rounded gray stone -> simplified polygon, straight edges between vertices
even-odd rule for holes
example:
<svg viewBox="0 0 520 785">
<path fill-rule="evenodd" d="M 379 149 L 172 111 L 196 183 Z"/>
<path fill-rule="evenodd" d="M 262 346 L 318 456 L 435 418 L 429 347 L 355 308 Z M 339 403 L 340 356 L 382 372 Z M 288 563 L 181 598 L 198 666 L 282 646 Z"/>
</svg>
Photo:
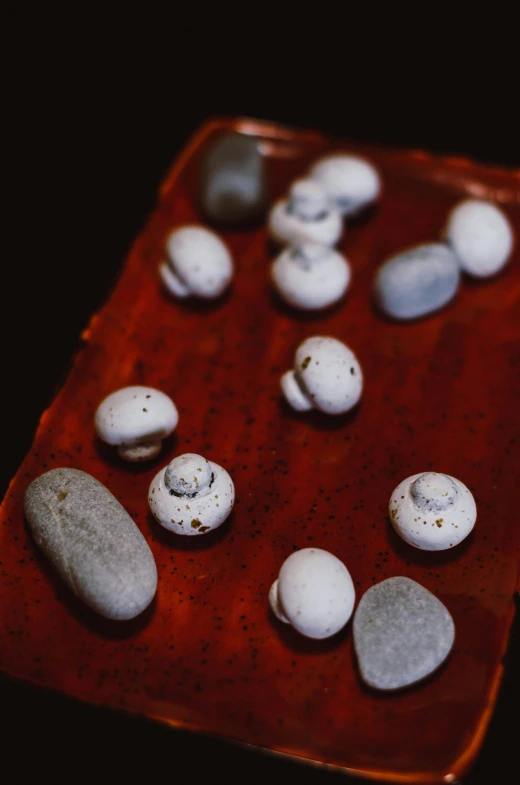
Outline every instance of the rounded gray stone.
<svg viewBox="0 0 520 785">
<path fill-rule="evenodd" d="M 445 661 L 453 646 L 455 631 L 453 619 L 443 603 L 429 591 L 416 582 L 406 577 L 392 577 L 377 584 L 367 590 L 359 602 L 353 621 L 354 646 L 362 678 L 369 686 L 381 690 L 394 690 L 414 684 L 431 674 Z"/>
<path fill-rule="evenodd" d="M 72 591 L 93 610 L 110 619 L 125 620 L 137 616 L 151 603 L 157 589 L 157 570 L 152 553 L 145 539 L 125 509 L 103 484 L 87 473 L 72 468 L 60 468 L 46 472 L 31 483 L 24 495 L 24 512 L 36 543 L 48 558 Z"/>
<path fill-rule="evenodd" d="M 210 221 L 218 225 L 238 225 L 251 222 L 263 215 L 267 206 L 267 199 L 264 160 L 255 138 L 236 133 L 222 135 L 210 148 L 202 164 L 202 173 L 200 191 L 200 201 L 203 212 Z"/>
<path fill-rule="evenodd" d="M 407 320 L 422 317 L 439 309 L 448 303 L 455 295 L 458 289 L 460 280 L 460 267 L 454 254 L 445 244 L 433 243 L 419 246 L 391 258 L 382 265 L 376 275 L 374 285 L 374 293 L 376 301 L 383 312 L 394 319 Z"/>
</svg>

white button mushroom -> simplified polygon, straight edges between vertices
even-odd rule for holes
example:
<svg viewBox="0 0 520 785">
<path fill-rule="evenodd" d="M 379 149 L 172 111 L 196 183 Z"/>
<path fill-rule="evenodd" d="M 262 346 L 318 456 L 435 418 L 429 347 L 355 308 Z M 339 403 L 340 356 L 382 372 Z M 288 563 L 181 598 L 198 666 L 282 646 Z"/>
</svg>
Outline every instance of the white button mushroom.
<svg viewBox="0 0 520 785">
<path fill-rule="evenodd" d="M 351 155 L 335 154 L 324 158 L 315 163 L 309 172 L 309 176 L 323 187 L 329 197 L 343 216 L 353 216 L 375 201 L 379 197 L 381 189 L 381 181 L 378 172 L 373 165 L 363 158 Z"/>
<path fill-rule="evenodd" d="M 392 495 L 389 504 L 390 519 L 395 530 L 410 545 L 423 550 L 443 550 L 455 546 L 468 536 L 475 524 L 477 515 L 475 500 L 469 489 L 461 482 L 455 478 L 445 474 L 434 472 L 425 472 L 409 477 L 399 484 Z"/>
<path fill-rule="evenodd" d="M 492 203 L 475 199 L 468 199 L 458 204 L 449 215 L 445 229 L 445 237 L 458 258 L 461 267 L 468 275 L 480 278 L 493 276 L 502 269 L 508 260 L 513 246 L 513 231 L 504 213 Z"/>
<path fill-rule="evenodd" d="M 225 469 L 197 454 L 187 453 L 173 459 L 169 465 L 160 470 L 153 480 L 149 489 L 148 500 L 151 511 L 158 523 L 173 533 L 183 535 L 200 535 L 217 528 L 228 518 L 233 507 L 235 495 L 233 481 Z"/>
<path fill-rule="evenodd" d="M 99 438 L 110 445 L 117 446 L 120 457 L 129 462 L 139 462 L 154 459 L 161 450 L 162 441 L 174 431 L 178 422 L 178 412 L 172 400 L 164 393 L 151 387 L 139 386 L 129 386 L 108 395 L 99 406 L 95 415 L 95 428 Z"/>
<path fill-rule="evenodd" d="M 168 238 L 166 248 L 168 260 L 160 265 L 159 275 L 168 292 L 179 298 L 193 296 L 204 299 L 212 299 L 220 296 L 229 285 L 233 274 L 233 264 L 230 251 L 218 235 L 202 226 L 184 226 L 173 231 Z"/>
<path fill-rule="evenodd" d="M 341 215 L 335 207 L 331 205 L 325 192 L 319 184 L 308 179 L 295 181 L 290 188 L 289 197 L 276 203 L 269 214 L 268 225 L 272 238 L 281 244 L 292 244 L 299 245 L 306 242 L 313 242 L 330 246 L 335 245 L 339 239 L 342 229 Z"/>
<path fill-rule="evenodd" d="M 346 566 L 334 555 L 324 550 L 316 548 L 307 548 L 295 552 L 288 557 L 282 566 L 278 578 L 273 584 L 269 593 L 269 603 L 278 620 L 289 624 L 300 633 L 308 638 L 321 639 L 328 638 L 341 630 L 347 623 L 352 615 L 355 599 L 355 591 L 352 579 Z"/>
<path fill-rule="evenodd" d="M 281 297 L 292 306 L 305 310 L 316 310 L 325 308 L 340 300 L 347 291 L 351 277 L 350 265 L 340 253 L 327 246 L 311 243 L 306 243 L 300 246 L 289 247 L 282 252 L 272 265 L 271 274 L 274 285 Z"/>
<path fill-rule="evenodd" d="M 294 369 L 285 373 L 281 380 L 282 391 L 288 403 L 297 411 L 307 411 L 313 408 L 328 414 L 337 415 L 345 413 L 357 404 L 361 396 L 363 385 L 363 377 L 360 365 L 354 353 L 344 344 L 335 338 L 314 336 L 305 340 L 296 350 Z"/>
</svg>

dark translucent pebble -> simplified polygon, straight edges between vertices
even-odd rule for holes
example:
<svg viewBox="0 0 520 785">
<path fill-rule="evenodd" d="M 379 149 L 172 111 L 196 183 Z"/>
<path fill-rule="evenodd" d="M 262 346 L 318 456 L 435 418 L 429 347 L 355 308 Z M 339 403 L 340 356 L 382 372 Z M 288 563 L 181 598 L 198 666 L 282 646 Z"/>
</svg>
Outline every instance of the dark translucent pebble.
<svg viewBox="0 0 520 785">
<path fill-rule="evenodd" d="M 127 512 L 109 490 L 91 475 L 75 469 L 61 468 L 46 472 L 31 483 L 24 495 L 24 512 L 35 541 L 73 592 L 92 609 L 110 619 L 124 620 L 135 617 L 149 605 L 155 595 L 157 584 L 157 571 L 153 555 L 144 537 Z"/>
<path fill-rule="evenodd" d="M 233 133 L 221 137 L 211 146 L 202 163 L 202 175 L 200 189 L 200 197 L 201 207 L 205 216 L 211 223 L 223 225 L 237 225 L 250 223 L 262 217 L 267 207 L 267 197 L 265 180 L 264 161 L 255 138 Z"/>
</svg>

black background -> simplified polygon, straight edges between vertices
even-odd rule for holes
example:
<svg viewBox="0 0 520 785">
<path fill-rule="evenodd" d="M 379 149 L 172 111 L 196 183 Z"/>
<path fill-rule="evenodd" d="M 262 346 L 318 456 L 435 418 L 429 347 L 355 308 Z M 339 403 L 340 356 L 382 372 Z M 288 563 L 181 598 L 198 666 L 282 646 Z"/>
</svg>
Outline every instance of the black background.
<svg viewBox="0 0 520 785">
<path fill-rule="evenodd" d="M 4 384 L 4 408 L 9 414 L 3 427 L 2 492 L 28 449 L 41 411 L 48 405 L 77 345 L 79 333 L 114 281 L 129 245 L 152 207 L 160 178 L 194 129 L 210 115 L 239 114 L 321 129 L 339 136 L 385 144 L 423 148 L 511 166 L 520 164 L 517 45 L 506 37 L 510 21 L 497 4 L 478 31 L 469 16 L 457 27 L 452 14 L 440 18 L 423 6 L 420 17 L 383 18 L 381 9 L 370 5 L 367 20 L 319 7 L 288 9 L 282 26 L 282 8 L 243 7 L 227 13 L 198 5 L 188 13 L 173 7 L 171 19 L 156 16 L 150 8 L 116 15 L 43 11 L 40 16 L 24 8 L 7 26 L 8 57 L 3 103 L 8 142 L 4 143 L 6 213 L 2 297 L 2 360 Z M 4 724 L 0 781 L 11 783 L 135 783 L 185 775 L 195 784 L 221 775 L 229 782 L 299 779 L 301 783 L 339 783 L 339 776 L 307 768 L 80 704 L 0 677 L 0 708 Z M 517 619 L 499 705 L 481 755 L 466 783 L 476 785 L 517 780 L 515 709 L 519 698 L 520 643 Z"/>
</svg>

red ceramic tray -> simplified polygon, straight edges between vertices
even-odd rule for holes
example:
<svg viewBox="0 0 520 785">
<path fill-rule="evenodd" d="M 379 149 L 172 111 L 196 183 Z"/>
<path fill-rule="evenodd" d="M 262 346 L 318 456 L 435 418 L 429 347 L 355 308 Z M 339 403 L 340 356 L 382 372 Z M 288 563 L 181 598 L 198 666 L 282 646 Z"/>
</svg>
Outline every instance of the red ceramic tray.
<svg viewBox="0 0 520 785">
<path fill-rule="evenodd" d="M 518 499 L 520 428 L 520 243 L 506 272 L 488 284 L 465 284 L 455 303 L 431 319 L 406 325 L 383 322 L 372 309 L 369 294 L 374 270 L 383 259 L 406 246 L 436 238 L 449 208 L 464 195 L 486 196 L 502 204 L 520 237 L 520 178 L 518 174 L 415 152 L 366 148 L 329 141 L 317 133 L 289 130 L 250 120 L 211 121 L 198 132 L 164 180 L 157 206 L 131 251 L 113 294 L 83 333 L 85 343 L 52 406 L 43 414 L 32 448 L 10 486 L 2 507 L 0 594 L 0 666 L 8 673 L 95 703 L 140 713 L 172 725 L 213 734 L 371 777 L 396 782 L 449 783 L 464 774 L 478 750 L 496 698 L 519 578 L 520 510 Z M 196 204 L 197 163 L 209 141 L 229 128 L 261 137 L 274 198 L 316 157 L 332 147 L 367 152 L 384 173 L 385 195 L 377 212 L 349 230 L 342 246 L 352 263 L 355 278 L 346 305 L 320 317 L 294 316 L 273 298 L 267 277 L 270 251 L 264 228 L 225 235 L 236 258 L 237 275 L 230 296 L 213 307 L 169 302 L 161 292 L 155 275 L 168 231 L 179 223 L 200 220 Z M 349 566 L 359 596 L 374 583 L 392 575 L 408 575 L 435 593 L 452 612 L 458 629 L 454 651 L 444 667 L 426 683 L 399 694 L 381 695 L 363 687 L 356 671 L 350 627 L 329 642 L 309 642 L 274 621 L 268 610 L 267 591 L 286 555 L 309 544 L 331 550 Z M 133 623 L 112 623 L 93 616 L 68 593 L 36 550 L 24 527 L 21 498 L 29 482 L 44 470 L 68 465 L 90 472 L 110 488 L 130 512 L 152 546 L 159 572 L 159 590 L 153 606 Z M 131 468 L 94 440 L 92 420 L 98 401 L 116 388 L 137 382 L 157 386 L 173 396 L 181 415 L 178 430 L 163 452 L 162 464 L 179 452 L 198 451 L 226 466 L 234 478 L 238 500 L 232 517 L 213 535 L 185 540 L 162 531 L 147 512 L 147 487 L 158 466 Z M 429 553 L 412 550 L 394 535 L 386 517 L 388 496 L 402 477 L 430 468 L 460 477 L 477 495 L 479 518 L 473 535 L 451 552 Z M 336 419 L 290 412 L 279 396 L 279 376 L 291 365 L 295 347 L 305 336 L 322 333 L 343 338 L 358 354 L 366 376 L 366 393 L 356 413 Z"/>
</svg>

